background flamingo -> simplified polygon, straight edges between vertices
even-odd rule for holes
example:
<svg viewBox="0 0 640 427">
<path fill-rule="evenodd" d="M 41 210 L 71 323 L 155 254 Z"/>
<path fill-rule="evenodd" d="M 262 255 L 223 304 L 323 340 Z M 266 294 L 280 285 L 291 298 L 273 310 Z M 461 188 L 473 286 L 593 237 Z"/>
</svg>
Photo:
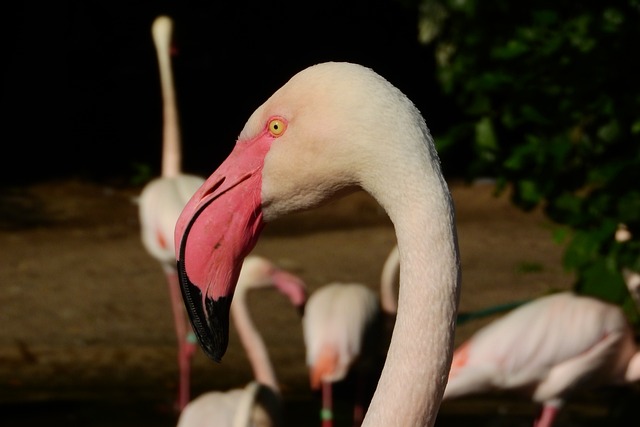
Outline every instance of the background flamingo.
<svg viewBox="0 0 640 427">
<path fill-rule="evenodd" d="M 180 411 L 189 402 L 191 359 L 197 343 L 187 320 L 179 287 L 175 263 L 174 242 L 174 230 L 176 221 L 187 201 L 204 181 L 201 177 L 181 173 L 181 148 L 179 127 L 170 62 L 170 45 L 172 30 L 172 20 L 166 16 L 160 16 L 153 21 L 152 34 L 158 59 L 163 102 L 163 132 L 161 177 L 151 180 L 143 189 L 138 200 L 142 243 L 149 254 L 155 258 L 161 265 L 168 284 L 178 345 L 179 384 L 178 389 L 177 407 Z"/>
<path fill-rule="evenodd" d="M 330 62 L 312 66 L 295 75 L 252 114 L 241 133 L 232 152 L 189 201 L 176 225 L 176 251 L 183 293 L 196 333 L 205 352 L 214 360 L 220 360 L 228 344 L 228 319 L 227 312 L 243 258 L 253 247 L 266 223 L 288 213 L 310 209 L 337 197 L 362 189 L 371 194 L 386 212 L 394 225 L 400 256 L 400 283 L 396 321 L 384 368 L 363 422 L 363 426 L 432 426 L 435 422 L 451 361 L 460 276 L 458 249 L 453 206 L 448 188 L 441 172 L 436 149 L 423 118 L 411 101 L 394 86 L 370 69 L 355 64 Z"/>
<path fill-rule="evenodd" d="M 400 262 L 398 247 L 396 243 L 392 248 L 384 262 L 380 280 L 380 300 L 383 313 L 394 318 L 397 312 L 397 292 L 396 290 L 399 284 Z"/>
<path fill-rule="evenodd" d="M 622 273 L 629 292 L 639 311 L 640 311 L 640 273 L 627 268 L 623 268 Z M 619 224 L 615 234 L 615 240 L 619 243 L 625 243 L 631 241 L 633 237 L 626 224 Z"/>
<path fill-rule="evenodd" d="M 536 427 L 551 427 L 559 410 L 568 398 L 577 391 L 606 384 L 624 384 L 640 380 L 640 353 L 636 345 L 633 332 L 620 307 L 589 297 L 576 295 L 570 292 L 563 292 L 539 298 L 519 307 L 503 317 L 478 330 L 472 337 L 456 349 L 444 398 L 449 399 L 496 390 L 509 390 L 527 395 L 534 401 L 542 404 L 543 408 L 535 422 Z"/>
<path fill-rule="evenodd" d="M 178 421 L 178 427 L 245 427 L 258 426 L 265 427 L 282 425 L 280 390 L 274 369 L 268 354 L 268 350 L 258 330 L 252 322 L 247 301 L 247 294 L 250 290 L 270 287 L 274 287 L 289 298 L 290 302 L 301 312 L 306 302 L 306 284 L 298 277 L 277 267 L 265 258 L 253 255 L 247 257 L 244 261 L 237 285 L 234 300 L 231 306 L 231 315 L 241 341 L 250 361 L 255 379 L 243 388 L 220 392 L 208 392 L 191 401 L 184 409 Z"/>
<path fill-rule="evenodd" d="M 394 245 L 384 263 L 380 280 L 380 299 L 365 285 L 354 283 L 347 284 L 335 283 L 324 286 L 312 294 L 307 305 L 307 314 L 303 319 L 303 329 L 312 389 L 322 388 L 322 403 L 321 418 L 325 427 L 331 426 L 333 422 L 333 405 L 332 384 L 343 381 L 352 367 L 355 367 L 357 392 L 354 402 L 353 425 L 361 425 L 366 409 L 365 385 L 364 380 L 379 374 L 377 363 L 385 358 L 395 322 L 397 310 L 397 299 L 396 290 L 399 284 L 400 263 L 398 246 Z M 379 331 L 382 326 L 383 334 Z"/>
<path fill-rule="evenodd" d="M 322 403 L 321 418 L 323 427 L 333 427 L 333 407 L 332 388 L 334 383 L 345 380 L 350 370 L 355 370 L 357 391 L 354 403 L 353 426 L 359 426 L 362 422 L 365 411 L 364 380 L 374 372 L 377 350 L 377 340 L 380 336 L 380 305 L 378 296 L 367 286 L 359 283 L 341 283 L 335 282 L 323 286 L 312 293 L 306 305 L 303 320 L 303 333 L 306 350 L 306 363 L 309 368 L 311 389 L 315 390 L 322 389 Z"/>
</svg>

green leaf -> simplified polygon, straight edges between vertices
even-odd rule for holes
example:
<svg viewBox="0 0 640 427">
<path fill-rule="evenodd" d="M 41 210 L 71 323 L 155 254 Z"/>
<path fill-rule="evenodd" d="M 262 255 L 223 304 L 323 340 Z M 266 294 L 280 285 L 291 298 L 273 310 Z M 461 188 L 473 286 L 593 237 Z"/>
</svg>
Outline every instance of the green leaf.
<svg viewBox="0 0 640 427">
<path fill-rule="evenodd" d="M 524 179 L 517 182 L 517 191 L 519 199 L 527 205 L 534 206 L 538 204 L 541 198 L 537 183 L 533 180 Z"/>
<path fill-rule="evenodd" d="M 564 244 L 570 236 L 571 232 L 570 228 L 566 227 L 557 227 L 553 229 L 552 235 L 553 241 L 558 244 Z"/>
<path fill-rule="evenodd" d="M 529 51 L 529 47 L 521 40 L 515 39 L 511 39 L 504 45 L 495 47 L 492 51 L 491 56 L 497 59 L 511 59 L 519 57 L 525 54 Z"/>
<path fill-rule="evenodd" d="M 532 105 L 525 104 L 521 108 L 521 113 L 523 118 L 528 121 L 539 124 L 547 124 L 548 120 Z"/>
<path fill-rule="evenodd" d="M 619 122 L 614 119 L 599 128 L 597 133 L 598 137 L 606 142 L 611 142 L 619 137 L 620 133 L 620 129 Z"/>
<path fill-rule="evenodd" d="M 476 150 L 480 153 L 487 151 L 492 151 L 497 149 L 497 145 L 496 138 L 492 122 L 490 118 L 485 116 L 480 119 L 476 124 L 475 129 L 475 142 Z"/>
<path fill-rule="evenodd" d="M 609 32 L 614 32 L 618 31 L 620 26 L 624 23 L 624 14 L 619 10 L 613 7 L 609 7 L 604 10 L 603 15 L 603 30 Z"/>
<path fill-rule="evenodd" d="M 628 291 L 626 285 L 623 280 L 620 272 L 607 266 L 607 262 L 603 259 L 599 259 L 582 271 L 580 284 L 578 288 L 579 292 L 584 294 L 593 296 L 610 302 L 616 304 L 622 303 L 628 295 Z"/>
</svg>

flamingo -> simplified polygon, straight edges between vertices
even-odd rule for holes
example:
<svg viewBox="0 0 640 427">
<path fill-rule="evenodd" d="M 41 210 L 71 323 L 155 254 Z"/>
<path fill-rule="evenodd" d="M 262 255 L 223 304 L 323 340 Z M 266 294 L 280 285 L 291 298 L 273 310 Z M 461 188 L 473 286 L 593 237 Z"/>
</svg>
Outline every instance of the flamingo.
<svg viewBox="0 0 640 427">
<path fill-rule="evenodd" d="M 179 125 L 172 80 L 169 51 L 173 21 L 168 16 L 158 16 L 152 24 L 152 34 L 156 49 L 159 64 L 163 102 L 163 139 L 161 176 L 152 180 L 146 184 L 137 200 L 138 204 L 141 238 L 144 247 L 150 255 L 160 263 L 168 284 L 178 345 L 179 384 L 176 406 L 181 411 L 190 399 L 190 380 L 191 360 L 196 348 L 196 341 L 186 316 L 180 290 L 175 262 L 174 245 L 174 228 L 180 213 L 188 200 L 204 182 L 203 177 L 181 173 L 181 154 Z"/>
<path fill-rule="evenodd" d="M 635 343 L 633 331 L 619 306 L 607 303 L 591 297 L 577 295 L 571 292 L 561 292 L 536 299 L 515 309 L 506 315 L 480 329 L 469 339 L 455 350 L 448 384 L 444 393 L 444 399 L 453 399 L 461 396 L 497 390 L 509 390 L 523 393 L 534 401 L 541 404 L 542 408 L 534 423 L 536 427 L 551 427 L 559 411 L 569 397 L 577 391 L 608 384 L 625 384 L 640 380 L 640 351 Z"/>
<path fill-rule="evenodd" d="M 253 369 L 254 379 L 244 387 L 223 392 L 219 391 L 204 393 L 193 400 L 182 410 L 176 427 L 240 427 L 261 426 L 268 427 L 282 425 L 281 403 L 280 390 L 276 375 L 265 344 L 258 330 L 252 321 L 246 299 L 250 290 L 270 287 L 274 287 L 286 296 L 298 310 L 302 311 L 306 302 L 306 286 L 303 280 L 295 275 L 279 268 L 267 259 L 256 255 L 249 255 L 244 260 L 231 306 L 231 315 L 242 343 Z"/>
<path fill-rule="evenodd" d="M 375 344 L 374 337 L 379 336 L 377 329 L 381 312 L 379 298 L 370 288 L 363 284 L 334 282 L 323 286 L 312 293 L 307 302 L 303 319 L 303 333 L 306 350 L 306 362 L 310 372 L 310 385 L 313 390 L 322 389 L 322 403 L 321 418 L 323 427 L 333 427 L 332 384 L 344 380 L 351 369 L 356 370 L 358 393 L 355 400 L 353 418 L 353 425 L 358 426 L 362 423 L 365 407 L 362 387 L 366 373 L 373 369 Z"/>
<path fill-rule="evenodd" d="M 303 320 L 303 327 L 311 384 L 312 389 L 322 388 L 322 404 L 321 417 L 324 427 L 333 426 L 332 383 L 343 381 L 352 367 L 357 369 L 359 391 L 355 399 L 353 422 L 355 426 L 361 425 L 365 410 L 365 403 L 362 394 L 363 380 L 375 366 L 378 346 L 386 353 L 393 328 L 397 309 L 396 289 L 399 279 L 399 255 L 398 246 L 394 245 L 384 263 L 380 281 L 380 298 L 365 285 L 357 283 L 332 283 L 321 288 L 312 294 L 306 306 L 306 314 Z M 381 321 L 384 332 L 381 337 L 377 330 Z"/>
<path fill-rule="evenodd" d="M 188 202 L 176 224 L 176 255 L 184 300 L 201 347 L 212 360 L 220 361 L 228 344 L 228 310 L 243 259 L 254 246 L 267 223 L 286 214 L 311 209 L 351 192 L 362 190 L 369 193 L 385 211 L 394 225 L 400 256 L 400 279 L 396 323 L 384 366 L 363 422 L 364 427 L 428 427 L 434 424 L 447 380 L 453 349 L 453 339 L 460 284 L 460 267 L 454 209 L 450 192 L 442 173 L 436 149 L 423 117 L 406 95 L 370 68 L 347 62 L 328 62 L 311 66 L 297 73 L 251 115 L 240 134 L 233 150 Z"/>
</svg>

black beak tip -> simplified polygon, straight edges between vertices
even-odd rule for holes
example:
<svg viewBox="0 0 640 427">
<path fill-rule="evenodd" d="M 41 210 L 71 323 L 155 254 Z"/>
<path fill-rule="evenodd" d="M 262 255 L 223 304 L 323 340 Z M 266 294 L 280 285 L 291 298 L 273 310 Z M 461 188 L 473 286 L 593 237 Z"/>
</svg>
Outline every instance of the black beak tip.
<svg viewBox="0 0 640 427">
<path fill-rule="evenodd" d="M 231 298 L 225 297 L 215 301 L 206 297 L 205 304 L 207 323 L 202 334 L 196 333 L 205 352 L 210 358 L 219 363 L 227 350 L 229 337 L 229 313 L 231 302 Z"/>
<path fill-rule="evenodd" d="M 192 327 L 200 345 L 207 356 L 215 361 L 219 363 L 226 352 L 228 346 L 229 332 L 229 324 L 230 308 L 232 297 L 221 297 L 217 301 L 205 296 L 203 303 L 202 293 L 199 288 L 190 281 L 187 276 L 182 263 L 178 261 L 178 268 L 182 295 L 185 305 Z"/>
</svg>

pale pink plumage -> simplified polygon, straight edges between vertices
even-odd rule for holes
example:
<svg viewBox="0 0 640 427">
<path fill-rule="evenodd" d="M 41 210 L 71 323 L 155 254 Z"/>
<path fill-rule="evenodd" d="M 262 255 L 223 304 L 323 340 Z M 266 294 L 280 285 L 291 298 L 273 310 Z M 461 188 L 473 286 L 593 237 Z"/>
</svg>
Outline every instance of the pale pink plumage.
<svg viewBox="0 0 640 427">
<path fill-rule="evenodd" d="M 159 261 L 166 277 L 169 289 L 178 346 L 179 383 L 178 390 L 177 406 L 180 411 L 189 400 L 190 388 L 190 366 L 196 343 L 184 310 L 184 304 L 181 297 L 175 262 L 174 241 L 174 231 L 176 222 L 187 201 L 204 182 L 203 178 L 181 173 L 181 157 L 180 136 L 170 63 L 169 47 L 172 29 L 172 20 L 165 16 L 160 16 L 153 22 L 152 33 L 158 57 L 163 103 L 162 176 L 151 181 L 144 187 L 138 199 L 142 243 L 149 254 Z"/>
<path fill-rule="evenodd" d="M 543 405 L 543 410 L 534 424 L 538 427 L 548 427 L 552 425 L 558 410 L 573 393 L 593 387 L 604 385 L 629 383 L 640 379 L 640 353 L 634 340 L 634 334 L 621 309 L 617 306 L 589 297 L 575 295 L 569 291 L 539 298 L 516 309 L 479 330 L 455 351 L 448 384 L 445 390 L 444 399 L 451 399 L 463 396 L 498 390 L 509 390 L 520 393 Z"/>
<path fill-rule="evenodd" d="M 309 369 L 311 389 L 322 388 L 323 402 L 323 426 L 328 427 L 333 426 L 331 383 L 343 381 L 351 369 L 357 369 L 357 386 L 362 386 L 363 375 L 371 374 L 375 360 L 375 350 L 372 338 L 381 332 L 372 330 L 379 323 L 380 307 L 379 300 L 375 293 L 365 285 L 357 283 L 343 283 L 335 282 L 323 286 L 312 293 L 306 305 L 303 320 L 303 333 L 306 350 L 306 362 Z M 360 425 L 364 414 L 363 395 L 357 395 L 354 410 L 354 425 Z"/>
<path fill-rule="evenodd" d="M 306 285 L 302 279 L 278 267 L 263 257 L 252 255 L 245 259 L 238 281 L 235 297 L 231 306 L 231 314 L 240 339 L 249 359 L 254 375 L 254 380 L 242 388 L 225 391 L 213 391 L 202 394 L 189 403 L 181 413 L 177 427 L 273 427 L 282 425 L 280 390 L 276 375 L 265 344 L 258 330 L 252 321 L 246 299 L 247 293 L 253 289 L 273 287 L 285 295 L 296 308 L 301 309 L 306 303 Z"/>
<path fill-rule="evenodd" d="M 402 92 L 372 70 L 356 64 L 329 62 L 310 67 L 296 74 L 253 113 L 244 127 L 232 152 L 189 201 L 176 225 L 176 252 L 182 289 L 202 347 L 213 360 L 220 360 L 227 346 L 225 310 L 233 293 L 242 258 L 254 247 L 265 224 L 287 214 L 310 209 L 362 188 L 375 198 L 394 224 L 401 261 L 397 317 L 385 364 L 363 423 L 364 427 L 429 427 L 435 422 L 451 359 L 460 280 L 459 258 L 453 206 L 449 190 L 442 174 L 435 146 L 421 113 Z M 206 313 L 204 306 L 217 308 Z"/>
</svg>

